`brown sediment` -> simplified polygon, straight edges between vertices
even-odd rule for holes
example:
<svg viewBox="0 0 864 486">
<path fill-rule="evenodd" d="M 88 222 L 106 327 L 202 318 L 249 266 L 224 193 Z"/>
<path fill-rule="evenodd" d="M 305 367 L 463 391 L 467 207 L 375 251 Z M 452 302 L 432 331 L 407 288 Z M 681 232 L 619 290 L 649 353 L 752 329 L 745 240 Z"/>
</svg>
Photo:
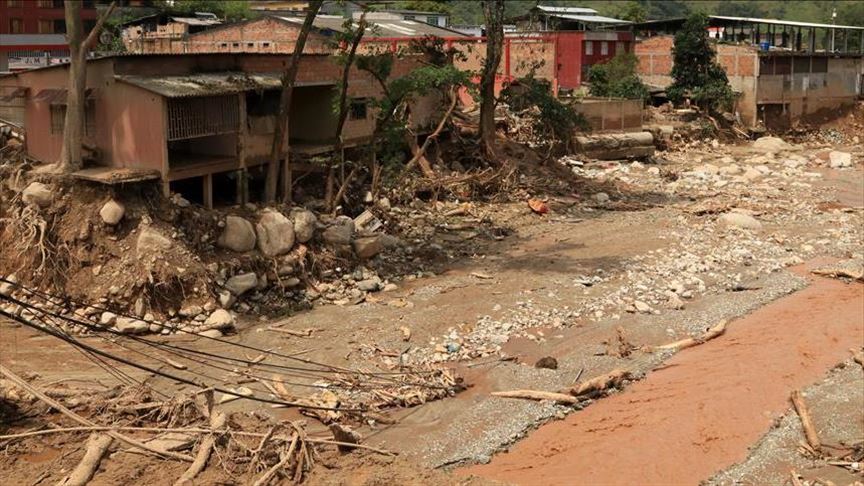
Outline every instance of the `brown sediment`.
<svg viewBox="0 0 864 486">
<path fill-rule="evenodd" d="M 461 472 L 519 484 L 604 484 L 686 484 L 695 485 L 720 470 L 746 458 L 749 449 L 769 428 L 773 420 L 789 408 L 789 392 L 817 381 L 827 370 L 848 357 L 848 347 L 864 344 L 864 285 L 816 277 L 810 287 L 777 301 L 741 319 L 731 322 L 726 335 L 678 354 L 666 362 L 665 366 L 621 393 L 605 399 L 561 421 L 543 426 L 507 452 L 494 457 L 490 464 L 465 468 Z"/>
</svg>

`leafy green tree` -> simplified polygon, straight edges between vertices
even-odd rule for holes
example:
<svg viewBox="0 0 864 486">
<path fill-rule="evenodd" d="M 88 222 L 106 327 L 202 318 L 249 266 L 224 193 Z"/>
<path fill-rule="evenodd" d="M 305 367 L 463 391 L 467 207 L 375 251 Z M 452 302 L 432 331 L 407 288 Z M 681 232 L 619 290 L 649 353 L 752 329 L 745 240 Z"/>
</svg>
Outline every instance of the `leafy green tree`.
<svg viewBox="0 0 864 486">
<path fill-rule="evenodd" d="M 614 12 L 614 17 L 624 20 L 627 20 L 633 22 L 642 22 L 647 20 L 648 13 L 643 5 L 636 1 L 628 1 L 626 2 L 616 4 L 617 7 Z"/>
<path fill-rule="evenodd" d="M 247 0 L 160 0 L 154 6 L 165 12 L 173 13 L 181 15 L 192 15 L 196 12 L 208 12 L 232 22 L 252 18 L 254 15 L 250 8 Z"/>
<path fill-rule="evenodd" d="M 690 15 L 681 30 L 675 35 L 673 49 L 673 67 L 671 75 L 674 81 L 666 90 L 668 97 L 675 102 L 680 102 L 688 95 L 700 107 L 716 110 L 730 109 L 733 99 L 733 95 L 725 71 L 716 61 L 716 54 L 707 33 L 708 17 L 701 13 Z"/>
<path fill-rule="evenodd" d="M 629 53 L 617 55 L 607 62 L 593 65 L 590 69 L 588 75 L 591 95 L 603 97 L 615 97 L 633 99 L 645 99 L 648 95 L 648 90 L 639 77 L 637 72 L 638 60 L 635 55 Z"/>
</svg>

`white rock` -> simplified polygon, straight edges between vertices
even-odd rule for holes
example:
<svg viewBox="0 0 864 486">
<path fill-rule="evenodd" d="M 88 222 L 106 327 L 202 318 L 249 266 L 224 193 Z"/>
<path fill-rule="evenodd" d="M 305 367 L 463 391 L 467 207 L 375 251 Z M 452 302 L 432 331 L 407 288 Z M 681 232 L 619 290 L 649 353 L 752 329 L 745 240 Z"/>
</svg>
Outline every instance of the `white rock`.
<svg viewBox="0 0 864 486">
<path fill-rule="evenodd" d="M 194 317 L 203 312 L 202 306 L 195 304 L 187 305 L 181 308 L 178 313 L 182 317 Z"/>
<path fill-rule="evenodd" d="M 0 295 L 6 296 L 10 296 L 17 288 L 17 284 L 19 280 L 15 274 L 12 274 L 4 278 L 9 282 L 4 282 L 0 283 Z"/>
<path fill-rule="evenodd" d="M 237 297 L 248 291 L 256 287 L 258 283 L 258 279 L 256 274 L 251 272 L 236 275 L 227 280 L 224 287 Z"/>
<path fill-rule="evenodd" d="M 256 231 L 258 239 L 258 246 L 261 252 L 267 256 L 274 257 L 289 252 L 293 246 L 295 240 L 294 225 L 292 221 L 279 212 L 274 210 L 265 210 L 256 226 Z"/>
<path fill-rule="evenodd" d="M 852 166 L 852 154 L 844 152 L 836 151 L 831 151 L 829 154 L 829 164 L 831 168 L 844 168 Z"/>
<path fill-rule="evenodd" d="M 594 201 L 600 204 L 607 203 L 610 199 L 610 198 L 608 194 L 604 192 L 600 192 L 595 194 L 591 197 L 595 200 Z"/>
<path fill-rule="evenodd" d="M 758 230 L 762 229 L 762 224 L 752 216 L 736 212 L 722 214 L 718 219 L 718 223 L 719 223 L 727 227 L 734 227 L 753 230 Z"/>
<path fill-rule="evenodd" d="M 766 152 L 775 153 L 785 150 L 789 150 L 793 147 L 782 139 L 775 137 L 768 136 L 766 137 L 761 137 L 753 143 L 753 149 Z"/>
<path fill-rule="evenodd" d="M 234 327 L 235 321 L 234 317 L 227 310 L 221 309 L 217 309 L 208 317 L 204 323 L 205 330 L 214 329 L 218 329 L 223 331 L 232 329 Z"/>
<path fill-rule="evenodd" d="M 293 227 L 296 240 L 301 243 L 305 243 L 311 240 L 318 225 L 318 221 L 317 218 L 313 212 L 303 209 L 296 209 L 291 211 L 291 216 L 293 220 Z"/>
<path fill-rule="evenodd" d="M 106 311 L 101 314 L 99 322 L 100 326 L 106 327 L 110 327 L 115 324 L 117 319 L 117 315 L 111 312 Z"/>
<path fill-rule="evenodd" d="M 223 333 L 220 330 L 216 329 L 209 329 L 211 330 L 206 330 L 199 333 L 195 333 L 197 334 L 204 337 L 215 338 L 219 338 L 223 337 Z"/>
<path fill-rule="evenodd" d="M 99 213 L 101 218 L 105 224 L 112 225 L 117 225 L 123 217 L 125 213 L 125 206 L 113 199 L 104 204 Z"/>
<path fill-rule="evenodd" d="M 219 293 L 219 302 L 223 309 L 229 309 L 233 306 L 236 301 L 236 297 L 228 290 L 224 290 Z"/>
<path fill-rule="evenodd" d="M 245 252 L 254 249 L 256 244 L 257 239 L 255 229 L 251 222 L 241 217 L 235 216 L 227 216 L 225 222 L 225 226 L 221 234 L 217 240 L 217 246 L 239 252 Z"/>
<path fill-rule="evenodd" d="M 116 318 L 115 327 L 120 333 L 127 334 L 139 334 L 149 332 L 149 325 L 148 323 L 138 319 L 123 317 Z"/>
<path fill-rule="evenodd" d="M 168 249 L 173 245 L 172 240 L 162 234 L 157 230 L 151 227 L 147 226 L 142 228 L 136 242 L 136 252 L 139 259 L 150 254 L 157 253 Z"/>
<path fill-rule="evenodd" d="M 649 313 L 653 310 L 652 309 L 649 305 L 641 301 L 636 300 L 633 305 L 636 310 L 637 311 L 643 313 Z"/>
<path fill-rule="evenodd" d="M 33 182 L 27 186 L 22 193 L 22 200 L 26 203 L 36 205 L 40 207 L 45 207 L 51 204 L 54 197 L 54 193 L 50 187 L 40 182 Z"/>
</svg>

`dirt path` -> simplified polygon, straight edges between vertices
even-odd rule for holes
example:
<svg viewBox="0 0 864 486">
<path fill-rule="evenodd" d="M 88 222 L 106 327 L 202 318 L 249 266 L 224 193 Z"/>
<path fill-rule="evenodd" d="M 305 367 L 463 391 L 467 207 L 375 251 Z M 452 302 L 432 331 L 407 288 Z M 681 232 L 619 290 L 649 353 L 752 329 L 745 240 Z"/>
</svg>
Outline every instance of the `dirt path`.
<svg viewBox="0 0 864 486">
<path fill-rule="evenodd" d="M 660 369 L 622 393 L 603 400 L 580 413 L 571 414 L 566 420 L 545 425 L 506 453 L 495 457 L 490 464 L 465 468 L 463 472 L 520 484 L 697 484 L 719 470 L 745 459 L 749 447 L 768 430 L 773 420 L 787 410 L 789 392 L 815 382 L 831 367 L 848 357 L 848 348 L 864 344 L 864 286 L 817 278 L 809 288 L 768 305 L 746 317 L 731 323 L 726 336 L 673 357 Z"/>
</svg>

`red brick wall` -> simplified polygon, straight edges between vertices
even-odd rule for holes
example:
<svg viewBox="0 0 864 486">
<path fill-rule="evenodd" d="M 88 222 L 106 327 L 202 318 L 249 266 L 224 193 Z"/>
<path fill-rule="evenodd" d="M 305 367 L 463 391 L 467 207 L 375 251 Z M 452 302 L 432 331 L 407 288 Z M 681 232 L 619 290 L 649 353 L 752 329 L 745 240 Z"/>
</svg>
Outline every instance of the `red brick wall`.
<svg viewBox="0 0 864 486">
<path fill-rule="evenodd" d="M 671 35 L 651 37 L 636 43 L 635 53 L 639 61 L 639 72 L 650 84 L 653 79 L 660 79 L 667 78 L 671 82 L 670 76 L 673 65 L 672 49 L 674 41 Z M 718 61 L 729 77 L 738 76 L 748 77 L 755 75 L 757 53 L 753 47 L 719 44 L 717 47 Z"/>
</svg>

